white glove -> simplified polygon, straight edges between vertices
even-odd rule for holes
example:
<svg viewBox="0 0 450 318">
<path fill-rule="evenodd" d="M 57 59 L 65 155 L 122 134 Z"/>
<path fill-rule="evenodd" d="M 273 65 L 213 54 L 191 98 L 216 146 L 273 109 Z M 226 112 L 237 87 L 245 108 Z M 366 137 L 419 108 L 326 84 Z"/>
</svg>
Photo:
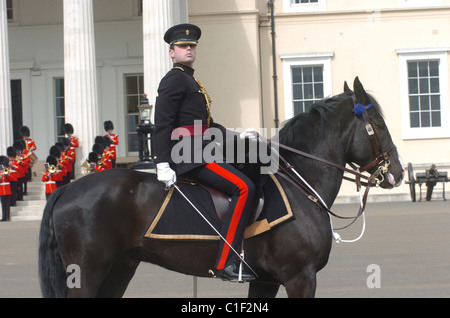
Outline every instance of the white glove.
<svg viewBox="0 0 450 318">
<path fill-rule="evenodd" d="M 166 184 L 166 188 L 170 188 L 175 184 L 176 180 L 177 180 L 175 171 L 171 169 L 169 163 L 165 162 L 161 163 L 157 163 L 157 179 L 162 182 Z"/>
<path fill-rule="evenodd" d="M 240 139 L 243 140 L 246 138 L 250 139 L 251 140 L 255 140 L 257 139 L 259 134 L 258 133 L 255 129 L 251 128 L 249 128 L 240 134 Z"/>
</svg>

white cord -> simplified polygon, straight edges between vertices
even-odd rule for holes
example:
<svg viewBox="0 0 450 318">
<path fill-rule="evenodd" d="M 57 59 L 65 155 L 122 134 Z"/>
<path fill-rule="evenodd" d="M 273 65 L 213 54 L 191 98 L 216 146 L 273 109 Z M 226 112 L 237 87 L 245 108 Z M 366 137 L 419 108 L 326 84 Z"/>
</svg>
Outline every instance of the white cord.
<svg viewBox="0 0 450 318">
<path fill-rule="evenodd" d="M 340 235 L 333 230 L 333 226 L 330 214 L 330 222 L 333 235 L 333 238 L 337 244 L 342 243 L 340 242 L 347 243 L 353 243 L 359 241 L 363 236 L 365 232 L 365 224 L 366 226 L 365 217 L 365 213 L 364 209 L 361 213 L 363 217 L 363 221 L 362 230 L 359 236 L 356 238 L 352 240 L 343 240 Z M 362 199 L 362 195 L 361 191 L 359 191 L 360 195 L 360 200 L 361 208 L 363 205 Z"/>
</svg>

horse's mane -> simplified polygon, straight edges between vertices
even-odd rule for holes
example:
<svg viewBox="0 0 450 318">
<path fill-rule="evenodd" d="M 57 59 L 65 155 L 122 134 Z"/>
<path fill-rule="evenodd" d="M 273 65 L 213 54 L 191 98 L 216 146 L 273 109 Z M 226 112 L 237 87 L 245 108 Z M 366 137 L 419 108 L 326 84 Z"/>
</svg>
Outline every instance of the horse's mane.
<svg viewBox="0 0 450 318">
<path fill-rule="evenodd" d="M 320 100 L 312 105 L 306 112 L 298 114 L 292 118 L 283 123 L 283 127 L 279 132 L 279 139 L 282 144 L 292 144 L 293 140 L 298 139 L 298 127 L 305 125 L 311 127 L 312 123 L 321 127 L 323 132 L 326 131 L 325 127 L 329 121 L 336 118 L 336 111 L 340 108 L 336 107 L 332 107 L 339 105 L 347 100 L 352 99 L 352 96 L 345 93 Z M 380 105 L 378 103 L 372 95 L 368 94 L 376 111 L 382 116 L 383 116 Z"/>
<path fill-rule="evenodd" d="M 326 126 L 329 121 L 334 118 L 333 113 L 335 113 L 333 106 L 341 103 L 345 100 L 352 97 L 345 94 L 341 94 L 328 98 L 319 101 L 310 106 L 310 107 L 306 112 L 298 114 L 292 118 L 283 123 L 283 128 L 279 132 L 279 138 L 281 143 L 286 144 L 291 144 L 294 140 L 299 138 L 296 132 L 298 132 L 298 127 L 306 124 L 310 126 L 313 122 L 314 123 L 321 127 Z"/>
</svg>

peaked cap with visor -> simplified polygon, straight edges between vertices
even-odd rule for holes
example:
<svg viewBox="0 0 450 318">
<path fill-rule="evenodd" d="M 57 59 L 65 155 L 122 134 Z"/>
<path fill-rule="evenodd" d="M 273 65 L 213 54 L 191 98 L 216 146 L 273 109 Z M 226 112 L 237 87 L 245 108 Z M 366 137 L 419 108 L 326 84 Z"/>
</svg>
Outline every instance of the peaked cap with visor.
<svg viewBox="0 0 450 318">
<path fill-rule="evenodd" d="M 183 24 L 179 24 L 172 27 L 167 30 L 164 36 L 164 41 L 170 45 L 187 45 L 185 44 L 197 45 L 198 41 L 201 36 L 201 30 L 198 26 L 191 24 L 185 23 Z"/>
</svg>

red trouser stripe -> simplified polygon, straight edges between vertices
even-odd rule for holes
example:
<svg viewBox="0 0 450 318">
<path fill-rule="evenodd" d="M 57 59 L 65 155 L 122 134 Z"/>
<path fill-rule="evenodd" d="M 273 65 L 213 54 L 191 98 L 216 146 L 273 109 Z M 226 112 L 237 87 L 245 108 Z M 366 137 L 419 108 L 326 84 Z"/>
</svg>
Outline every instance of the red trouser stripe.
<svg viewBox="0 0 450 318">
<path fill-rule="evenodd" d="M 240 195 L 233 214 L 227 233 L 225 237 L 226 241 L 231 245 L 233 242 L 238 225 L 245 205 L 247 200 L 248 194 L 248 188 L 246 183 L 241 179 L 232 173 L 223 168 L 215 163 L 209 163 L 206 167 L 220 176 L 231 182 L 235 185 L 240 189 Z M 223 269 L 225 265 L 227 257 L 230 251 L 230 247 L 225 243 L 219 261 L 217 268 L 219 270 Z"/>
</svg>

